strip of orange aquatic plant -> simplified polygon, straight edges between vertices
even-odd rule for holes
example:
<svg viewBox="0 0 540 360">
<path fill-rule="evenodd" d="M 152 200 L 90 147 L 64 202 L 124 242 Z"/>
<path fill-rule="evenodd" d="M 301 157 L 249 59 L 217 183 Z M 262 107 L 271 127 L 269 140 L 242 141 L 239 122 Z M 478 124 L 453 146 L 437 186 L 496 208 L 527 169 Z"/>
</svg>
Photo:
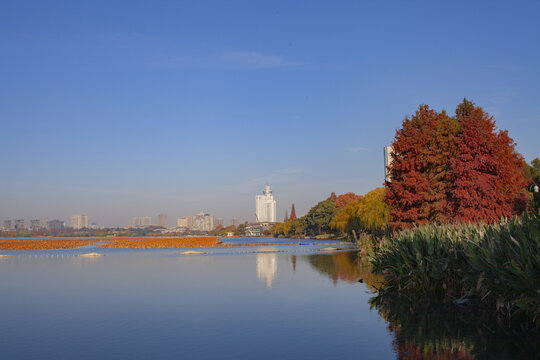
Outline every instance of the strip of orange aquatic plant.
<svg viewBox="0 0 540 360">
<path fill-rule="evenodd" d="M 185 248 L 208 247 L 215 247 L 220 245 L 219 237 L 185 237 L 183 238 L 141 238 L 117 239 L 100 246 L 104 248 L 133 248 L 137 249 L 154 248 Z"/>
<path fill-rule="evenodd" d="M 219 237 L 204 237 L 154 237 L 150 238 L 146 237 L 120 238 L 93 238 L 89 239 L 73 238 L 29 238 L 7 239 L 0 239 L 0 250 L 40 250 L 63 249 L 69 249 L 96 244 L 103 243 L 100 247 L 107 248 L 132 248 L 136 249 L 157 248 L 195 248 L 218 247 L 243 247 L 266 246 L 289 245 L 296 245 L 295 243 L 287 244 L 273 244 L 269 243 L 265 244 L 254 243 L 246 244 L 224 244 L 220 242 Z"/>
<path fill-rule="evenodd" d="M 101 241 L 94 239 L 22 239 L 19 241 L 13 240 L 5 241 L 0 239 L 0 250 L 38 250 L 61 249 L 67 249 L 76 248 L 89 245 L 96 243 Z"/>
</svg>

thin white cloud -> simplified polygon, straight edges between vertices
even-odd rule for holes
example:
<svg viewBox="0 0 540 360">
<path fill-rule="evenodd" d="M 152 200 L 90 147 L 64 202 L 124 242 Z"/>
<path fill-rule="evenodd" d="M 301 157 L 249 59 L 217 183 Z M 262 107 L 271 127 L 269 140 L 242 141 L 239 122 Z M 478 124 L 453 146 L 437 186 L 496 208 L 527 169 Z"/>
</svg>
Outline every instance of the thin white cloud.
<svg viewBox="0 0 540 360">
<path fill-rule="evenodd" d="M 353 153 L 357 153 L 365 151 L 369 150 L 368 149 L 368 148 L 360 146 L 355 146 L 357 147 L 353 147 L 349 148 L 349 151 Z"/>
<path fill-rule="evenodd" d="M 112 33 L 114 34 L 109 34 L 103 37 L 104 40 L 110 42 L 130 42 L 134 41 L 147 40 L 147 36 L 137 33 Z"/>
<path fill-rule="evenodd" d="M 297 167 L 299 168 L 288 168 L 282 169 L 275 171 L 278 174 L 286 175 L 290 175 L 299 174 L 305 172 L 305 169 L 303 168 Z"/>
<path fill-rule="evenodd" d="M 216 64 L 227 67 L 243 69 L 263 69 L 270 68 L 293 67 L 303 65 L 303 62 L 291 61 L 286 59 L 281 56 L 250 51 L 227 51 L 219 54 L 215 59 Z"/>
<path fill-rule="evenodd" d="M 226 51 L 224 52 L 216 52 L 205 54 L 179 53 L 171 54 L 162 54 L 157 57 L 157 64 L 162 66 L 174 68 L 209 68 L 239 70 L 255 70 L 275 68 L 283 68 L 301 66 L 302 62 L 288 60 L 281 56 L 277 55 L 248 51 Z"/>
</svg>

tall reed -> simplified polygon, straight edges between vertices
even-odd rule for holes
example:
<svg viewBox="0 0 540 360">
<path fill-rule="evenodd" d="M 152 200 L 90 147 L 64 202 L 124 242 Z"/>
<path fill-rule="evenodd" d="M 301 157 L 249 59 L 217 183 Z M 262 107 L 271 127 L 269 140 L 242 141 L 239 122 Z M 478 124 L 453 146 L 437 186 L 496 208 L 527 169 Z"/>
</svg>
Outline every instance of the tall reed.
<svg viewBox="0 0 540 360">
<path fill-rule="evenodd" d="M 370 252 L 370 258 L 375 270 L 384 274 L 385 282 L 380 290 L 380 294 L 392 294 L 406 297 L 413 301 L 452 302 L 462 305 L 480 305 L 484 309 L 509 318 L 523 316 L 538 326 L 540 322 L 540 217 L 536 215 L 526 215 L 493 225 L 479 224 L 429 225 L 399 232 L 384 238 L 380 244 Z"/>
</svg>

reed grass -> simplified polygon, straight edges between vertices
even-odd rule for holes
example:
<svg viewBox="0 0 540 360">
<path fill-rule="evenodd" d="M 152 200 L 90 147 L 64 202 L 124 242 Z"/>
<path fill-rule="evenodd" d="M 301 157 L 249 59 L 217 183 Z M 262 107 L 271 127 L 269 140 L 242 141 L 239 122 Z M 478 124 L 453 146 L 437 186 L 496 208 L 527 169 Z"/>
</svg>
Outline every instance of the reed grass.
<svg viewBox="0 0 540 360">
<path fill-rule="evenodd" d="M 407 297 L 414 301 L 427 301 L 443 303 L 451 302 L 464 306 L 475 306 L 508 318 L 525 318 L 538 326 L 540 322 L 540 217 L 536 215 L 526 215 L 490 225 L 481 224 L 427 225 L 404 231 L 385 237 L 378 246 L 371 250 L 369 257 L 375 271 L 381 272 L 386 280 L 380 290 L 381 294 L 392 294 Z"/>
</svg>

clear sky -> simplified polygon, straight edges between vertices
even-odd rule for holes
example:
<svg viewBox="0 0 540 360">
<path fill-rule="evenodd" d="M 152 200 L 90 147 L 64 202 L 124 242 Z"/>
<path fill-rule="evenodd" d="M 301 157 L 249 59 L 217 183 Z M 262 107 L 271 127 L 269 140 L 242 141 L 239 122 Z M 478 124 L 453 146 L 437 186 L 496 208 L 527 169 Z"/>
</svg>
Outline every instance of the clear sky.
<svg viewBox="0 0 540 360">
<path fill-rule="evenodd" d="M 167 213 L 171 226 L 176 218 L 204 211 L 229 219 L 254 220 L 254 200 L 268 182 L 275 193 L 280 220 L 293 201 L 299 216 L 333 191 L 363 194 L 383 184 L 383 146 L 390 144 L 404 117 L 411 114 L 423 103 L 452 113 L 464 96 L 493 114 L 500 129 L 508 129 L 528 163 L 540 154 L 540 2 L 512 1 L 372 1 L 93 1 L 1 1 L 0 11 L 0 220 L 20 218 L 67 219 L 72 214 L 88 214 L 89 220 L 105 226 L 129 224 L 133 216 L 151 216 L 156 223 L 158 213 Z"/>
</svg>

